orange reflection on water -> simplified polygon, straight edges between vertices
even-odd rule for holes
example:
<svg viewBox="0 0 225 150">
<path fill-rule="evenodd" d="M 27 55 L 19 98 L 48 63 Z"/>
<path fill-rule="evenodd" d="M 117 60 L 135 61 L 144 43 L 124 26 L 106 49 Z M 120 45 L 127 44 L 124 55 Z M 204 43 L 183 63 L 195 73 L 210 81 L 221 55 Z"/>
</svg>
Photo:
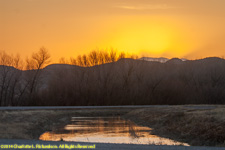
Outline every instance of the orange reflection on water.
<svg viewBox="0 0 225 150">
<path fill-rule="evenodd" d="M 86 142 L 109 143 L 117 143 L 140 144 L 145 144 L 166 145 L 183 145 L 188 146 L 188 144 L 174 141 L 166 138 L 162 138 L 151 134 L 151 128 L 147 127 L 139 126 L 128 120 L 121 119 L 120 117 L 110 117 L 106 118 L 100 117 L 74 117 L 71 119 L 71 123 L 61 128 L 58 128 L 50 132 L 46 132 L 41 135 L 39 139 L 47 141 L 61 141 L 59 140 L 67 141 Z"/>
</svg>

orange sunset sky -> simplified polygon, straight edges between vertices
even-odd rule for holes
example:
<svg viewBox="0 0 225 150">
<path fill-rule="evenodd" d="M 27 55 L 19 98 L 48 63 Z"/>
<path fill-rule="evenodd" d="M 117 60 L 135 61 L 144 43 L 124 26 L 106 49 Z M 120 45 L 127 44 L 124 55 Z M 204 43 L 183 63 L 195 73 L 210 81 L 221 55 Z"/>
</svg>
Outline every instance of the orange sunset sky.
<svg viewBox="0 0 225 150">
<path fill-rule="evenodd" d="M 0 0 L 0 50 L 10 53 L 18 53 L 23 57 L 29 56 L 43 46 L 48 49 L 52 57 L 53 61 L 57 62 L 62 57 L 70 58 L 75 57 L 80 54 L 86 54 L 97 47 L 101 49 L 112 48 L 129 53 L 136 54 L 140 56 L 159 57 L 176 57 L 192 59 L 201 58 L 211 56 L 217 56 L 221 57 L 225 56 L 225 0 Z"/>
</svg>

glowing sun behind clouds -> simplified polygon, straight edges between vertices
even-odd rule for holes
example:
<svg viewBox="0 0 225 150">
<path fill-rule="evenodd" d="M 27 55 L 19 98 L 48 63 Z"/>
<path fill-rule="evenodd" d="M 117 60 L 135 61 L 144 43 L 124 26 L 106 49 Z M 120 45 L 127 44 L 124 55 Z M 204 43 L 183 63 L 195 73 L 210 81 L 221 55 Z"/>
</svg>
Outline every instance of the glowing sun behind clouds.
<svg viewBox="0 0 225 150">
<path fill-rule="evenodd" d="M 121 22 L 115 27 L 111 27 L 105 37 L 107 40 L 101 43 L 97 43 L 103 47 L 111 46 L 114 48 L 118 49 L 118 51 L 123 51 L 135 54 L 142 55 L 146 55 L 150 54 L 152 56 L 164 56 L 168 57 L 169 55 L 173 56 L 182 57 L 190 47 L 189 48 L 188 43 L 184 37 L 179 33 L 180 29 L 177 28 L 166 19 L 162 19 L 158 17 L 138 18 L 129 18 L 117 20 L 117 22 Z"/>
</svg>

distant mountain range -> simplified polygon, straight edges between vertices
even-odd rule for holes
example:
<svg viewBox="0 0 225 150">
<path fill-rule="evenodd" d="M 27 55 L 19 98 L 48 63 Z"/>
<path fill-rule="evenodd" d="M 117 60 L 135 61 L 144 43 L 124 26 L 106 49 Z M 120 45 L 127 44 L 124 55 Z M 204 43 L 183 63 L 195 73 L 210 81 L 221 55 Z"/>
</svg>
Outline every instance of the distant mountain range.
<svg viewBox="0 0 225 150">
<path fill-rule="evenodd" d="M 150 61 L 161 62 L 159 63 L 164 63 L 170 60 L 174 59 L 178 59 L 179 58 L 174 58 L 170 59 L 163 57 L 156 58 L 150 57 L 143 57 L 139 59 L 141 60 Z M 183 58 L 179 59 L 179 60 L 183 61 L 187 61 L 187 59 Z"/>
</svg>

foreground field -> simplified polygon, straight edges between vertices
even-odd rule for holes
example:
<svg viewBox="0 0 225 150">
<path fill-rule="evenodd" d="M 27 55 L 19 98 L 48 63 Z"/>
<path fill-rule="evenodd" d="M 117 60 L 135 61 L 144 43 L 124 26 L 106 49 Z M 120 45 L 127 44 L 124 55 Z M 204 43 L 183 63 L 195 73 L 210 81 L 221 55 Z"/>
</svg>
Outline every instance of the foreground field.
<svg viewBox="0 0 225 150">
<path fill-rule="evenodd" d="M 186 142 L 191 145 L 200 146 L 206 145 L 207 146 L 225 146 L 225 127 L 225 115 L 224 117 L 225 110 L 225 106 L 193 106 L 190 105 L 186 106 L 152 106 L 147 108 L 135 107 L 127 107 L 119 108 L 121 107 L 103 108 L 93 108 L 66 109 L 62 110 L 56 109 L 44 110 L 1 110 L 0 121 L 0 139 L 38 139 L 43 132 L 52 130 L 57 125 L 67 124 L 72 116 L 120 116 L 131 120 L 140 125 L 144 125 L 153 128 L 153 133 L 162 137 L 167 137 L 173 139 L 177 141 Z"/>
</svg>

